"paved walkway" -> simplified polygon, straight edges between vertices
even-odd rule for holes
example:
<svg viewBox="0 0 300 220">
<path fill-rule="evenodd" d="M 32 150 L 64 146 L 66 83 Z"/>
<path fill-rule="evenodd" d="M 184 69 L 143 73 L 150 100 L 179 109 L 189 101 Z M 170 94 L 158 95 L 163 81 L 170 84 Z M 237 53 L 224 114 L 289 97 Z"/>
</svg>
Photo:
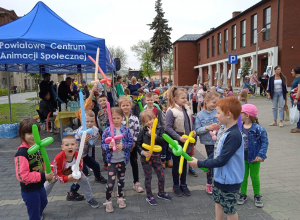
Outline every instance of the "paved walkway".
<svg viewBox="0 0 300 220">
<path fill-rule="evenodd" d="M 37 93 L 35 92 L 25 92 L 27 93 L 22 93 L 10 94 L 11 102 L 12 103 L 21 103 L 28 102 L 27 98 L 37 97 Z M 8 96 L 0 96 L 0 104 L 4 104 L 8 103 Z"/>
<path fill-rule="evenodd" d="M 239 219 L 251 219 L 255 220 L 266 219 L 299 219 L 300 213 L 300 178 L 298 169 L 300 166 L 300 152 L 298 149 L 300 138 L 299 134 L 292 134 L 288 131 L 295 126 L 293 126 L 286 122 L 286 126 L 282 128 L 266 126 L 272 121 L 271 102 L 263 98 L 253 98 L 248 101 L 254 104 L 258 107 L 258 116 L 261 124 L 267 129 L 270 143 L 266 161 L 261 165 L 261 190 L 263 197 L 264 207 L 260 209 L 254 206 L 252 185 L 249 181 L 248 193 L 249 199 L 244 205 L 238 207 Z M 97 209 L 93 209 L 84 202 L 69 202 L 65 200 L 66 194 L 71 184 L 69 183 L 63 184 L 57 183 L 54 187 L 52 192 L 48 198 L 49 202 L 45 212 L 45 219 L 157 219 L 214 219 L 214 203 L 211 196 L 205 193 L 204 187 L 206 183 L 206 175 L 198 169 L 198 177 L 187 176 L 187 180 L 192 196 L 177 198 L 171 191 L 172 182 L 171 169 L 167 168 L 165 171 L 166 181 L 166 191 L 174 197 L 173 201 L 166 201 L 158 200 L 158 205 L 154 207 L 147 204 L 145 200 L 145 193 L 139 194 L 132 190 L 132 176 L 131 165 L 127 166 L 125 185 L 125 193 L 127 208 L 121 210 L 117 208 L 116 197 L 113 197 L 115 212 L 110 214 L 105 213 L 104 205 Z M 16 138 L 14 139 L 0 139 L 0 157 L 2 171 L 0 183 L 0 219 L 28 219 L 26 209 L 20 195 L 20 187 L 15 175 L 13 158 L 20 141 Z M 105 186 L 94 182 L 94 177 L 89 177 L 95 198 L 102 204 L 105 200 Z M 55 141 L 47 150 L 51 160 L 60 150 L 60 144 L 58 135 L 53 135 Z M 196 157 L 201 158 L 205 157 L 204 146 L 198 143 L 197 146 Z M 153 192 L 157 194 L 157 178 L 153 175 Z M 96 155 L 103 168 L 103 164 L 100 160 L 100 146 L 96 147 Z M 141 166 L 140 168 L 140 182 L 144 183 Z M 107 176 L 107 172 L 105 170 L 102 175 Z M 42 137 L 47 136 L 44 133 Z"/>
</svg>

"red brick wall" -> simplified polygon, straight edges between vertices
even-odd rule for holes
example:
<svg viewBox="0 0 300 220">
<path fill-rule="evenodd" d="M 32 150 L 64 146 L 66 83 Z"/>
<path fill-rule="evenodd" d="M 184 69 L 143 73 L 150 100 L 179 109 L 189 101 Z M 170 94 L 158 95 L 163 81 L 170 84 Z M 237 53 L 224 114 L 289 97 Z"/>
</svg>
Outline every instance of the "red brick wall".
<svg viewBox="0 0 300 220">
<path fill-rule="evenodd" d="M 5 13 L 1 14 L 0 15 L 0 26 L 13 21 L 17 19 L 18 19 L 18 17 L 13 10 L 11 11 L 9 11 L 0 7 L 0 11 L 5 11 Z"/>
<path fill-rule="evenodd" d="M 190 86 L 196 83 L 198 75 L 198 71 L 193 68 L 197 65 L 197 46 L 195 43 L 191 42 L 178 42 L 173 45 L 173 55 L 174 63 L 173 61 L 174 80 L 174 84 L 179 86 L 190 85 Z M 176 53 L 175 55 L 175 51 L 176 49 Z M 176 58 L 176 63 L 175 61 Z"/>
</svg>

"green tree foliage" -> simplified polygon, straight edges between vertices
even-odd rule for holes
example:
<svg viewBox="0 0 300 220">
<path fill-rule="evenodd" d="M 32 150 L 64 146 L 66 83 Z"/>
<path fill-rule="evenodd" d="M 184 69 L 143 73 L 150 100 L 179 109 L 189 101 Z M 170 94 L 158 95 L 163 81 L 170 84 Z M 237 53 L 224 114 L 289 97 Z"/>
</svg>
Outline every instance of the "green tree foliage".
<svg viewBox="0 0 300 220">
<path fill-rule="evenodd" d="M 241 76 L 243 79 L 244 81 L 245 79 L 245 78 L 248 74 L 249 76 L 250 66 L 250 62 L 249 61 L 245 61 L 243 67 L 242 66 Z"/>
<path fill-rule="evenodd" d="M 132 51 L 135 52 L 135 55 L 140 62 L 141 62 L 141 68 L 143 77 L 144 76 L 148 76 L 150 78 L 153 74 L 154 76 L 154 68 L 153 70 L 154 65 L 152 61 L 152 54 L 151 45 L 149 41 L 146 41 L 140 40 L 137 45 L 133 45 L 131 48 Z"/>
<path fill-rule="evenodd" d="M 158 63 L 159 65 L 160 70 L 161 80 L 163 79 L 162 76 L 163 69 L 162 67 L 163 63 L 163 59 L 166 55 L 170 53 L 172 46 L 171 39 L 170 35 L 171 35 L 172 28 L 168 26 L 168 20 L 164 18 L 164 12 L 163 12 L 161 0 L 156 0 L 155 5 L 155 10 L 157 14 L 153 21 L 149 26 L 150 26 L 150 30 L 154 30 L 154 32 L 153 36 L 150 41 L 152 45 L 152 61 Z"/>
</svg>

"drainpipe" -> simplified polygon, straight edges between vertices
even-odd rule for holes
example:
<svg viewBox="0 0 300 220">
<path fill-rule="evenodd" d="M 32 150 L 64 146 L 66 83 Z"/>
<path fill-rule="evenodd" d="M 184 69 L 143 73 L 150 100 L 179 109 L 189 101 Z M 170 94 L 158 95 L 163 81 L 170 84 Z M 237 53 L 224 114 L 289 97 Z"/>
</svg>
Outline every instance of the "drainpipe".
<svg viewBox="0 0 300 220">
<path fill-rule="evenodd" d="M 278 46 L 278 37 L 279 33 L 278 35 L 279 29 L 279 12 L 280 0 L 277 0 L 277 29 L 276 42 L 276 46 Z"/>
</svg>

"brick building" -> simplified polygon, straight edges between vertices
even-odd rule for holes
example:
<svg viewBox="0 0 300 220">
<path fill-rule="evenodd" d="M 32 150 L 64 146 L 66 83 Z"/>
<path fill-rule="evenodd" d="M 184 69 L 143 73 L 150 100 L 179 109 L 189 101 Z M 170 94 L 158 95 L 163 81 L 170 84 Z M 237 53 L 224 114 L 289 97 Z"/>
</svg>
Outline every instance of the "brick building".
<svg viewBox="0 0 300 220">
<path fill-rule="evenodd" d="M 288 86 L 293 80 L 290 71 L 293 66 L 300 65 L 299 51 L 300 47 L 299 34 L 300 20 L 298 16 L 300 5 L 300 0 L 261 0 L 256 4 L 242 12 L 232 12 L 232 18 L 219 26 L 211 29 L 205 33 L 201 34 L 185 35 L 173 43 L 174 71 L 174 80 L 176 85 L 191 85 L 197 82 L 202 82 L 209 81 L 209 85 L 226 85 L 228 81 L 233 85 L 238 86 L 242 84 L 239 73 L 238 73 L 246 60 L 250 62 L 251 66 L 251 72 L 257 69 L 258 76 L 262 75 L 268 68 L 272 67 L 273 71 L 276 65 L 281 65 L 283 74 L 288 78 Z M 238 55 L 238 63 L 234 65 L 228 64 L 228 56 L 232 54 Z M 258 60 L 256 69 L 256 42 L 258 42 Z M 264 27 L 267 31 L 259 33 Z"/>
</svg>

